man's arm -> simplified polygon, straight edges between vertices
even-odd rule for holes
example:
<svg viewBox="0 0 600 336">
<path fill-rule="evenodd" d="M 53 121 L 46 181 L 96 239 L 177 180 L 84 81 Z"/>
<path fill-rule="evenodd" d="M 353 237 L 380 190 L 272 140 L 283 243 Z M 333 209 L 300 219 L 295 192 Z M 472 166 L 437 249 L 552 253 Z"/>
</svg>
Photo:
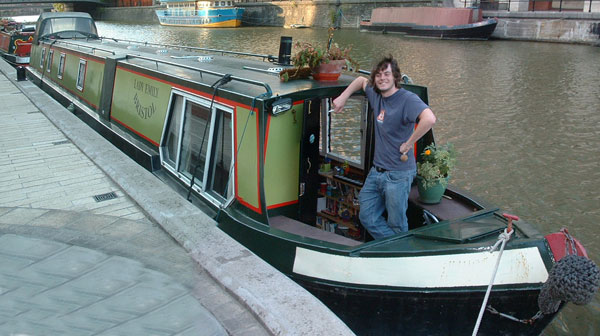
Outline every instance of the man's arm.
<svg viewBox="0 0 600 336">
<path fill-rule="evenodd" d="M 436 117 L 435 116 L 430 108 L 425 108 L 420 114 L 418 118 L 419 120 L 417 127 L 407 141 L 400 146 L 400 152 L 405 155 L 412 147 L 415 142 L 417 141 L 426 133 L 432 128 L 436 121 Z"/>
<path fill-rule="evenodd" d="M 334 112 L 339 112 L 343 109 L 348 98 L 354 93 L 362 89 L 364 91 L 369 80 L 365 77 L 361 76 L 355 79 L 342 93 L 340 96 L 333 100 L 333 104 Z"/>
</svg>

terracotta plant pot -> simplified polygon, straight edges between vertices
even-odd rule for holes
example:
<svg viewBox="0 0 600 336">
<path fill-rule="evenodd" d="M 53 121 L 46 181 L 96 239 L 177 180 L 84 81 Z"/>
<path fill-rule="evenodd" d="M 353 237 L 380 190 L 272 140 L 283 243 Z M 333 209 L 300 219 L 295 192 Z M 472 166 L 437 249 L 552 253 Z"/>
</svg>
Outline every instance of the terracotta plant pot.
<svg viewBox="0 0 600 336">
<path fill-rule="evenodd" d="M 346 64 L 346 60 L 330 60 L 329 63 L 323 63 L 319 65 L 316 69 L 313 69 L 313 73 L 312 75 L 315 80 L 337 80 L 339 77 L 343 68 Z"/>
</svg>

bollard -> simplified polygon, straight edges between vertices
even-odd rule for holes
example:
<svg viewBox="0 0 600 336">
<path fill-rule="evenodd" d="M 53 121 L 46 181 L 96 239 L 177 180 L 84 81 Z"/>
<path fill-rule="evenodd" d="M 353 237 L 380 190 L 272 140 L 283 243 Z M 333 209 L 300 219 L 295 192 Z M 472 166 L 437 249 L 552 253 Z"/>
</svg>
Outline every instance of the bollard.
<svg viewBox="0 0 600 336">
<path fill-rule="evenodd" d="M 26 79 L 26 74 L 25 67 L 23 66 L 19 66 L 16 68 L 17 76 L 17 81 L 25 81 Z"/>
</svg>

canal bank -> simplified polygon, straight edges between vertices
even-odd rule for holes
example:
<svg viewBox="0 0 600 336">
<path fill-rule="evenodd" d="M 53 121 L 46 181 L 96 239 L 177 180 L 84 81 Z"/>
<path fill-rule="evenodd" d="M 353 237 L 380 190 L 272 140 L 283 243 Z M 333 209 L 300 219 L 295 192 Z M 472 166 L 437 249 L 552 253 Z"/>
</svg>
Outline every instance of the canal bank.
<svg viewBox="0 0 600 336">
<path fill-rule="evenodd" d="M 407 5 L 407 1 L 388 1 L 381 2 L 343 0 L 339 1 L 292 1 L 245 3 L 239 5 L 245 8 L 243 19 L 243 24 L 247 26 L 265 26 L 288 27 L 295 24 L 305 25 L 311 27 L 327 27 L 337 23 L 342 28 L 358 28 L 360 20 L 369 17 L 372 9 L 385 6 L 394 7 L 399 7 Z M 504 11 L 483 11 L 483 17 L 498 17 L 498 25 L 492 37 L 498 39 L 572 43 L 595 45 L 600 45 L 600 12 L 551 12 L 547 11 L 537 12 L 521 12 L 502 10 Z M 123 22 L 125 17 L 127 22 L 138 23 L 159 23 L 154 11 L 161 6 L 152 7 L 121 7 L 99 8 L 92 14 L 96 20 Z M 428 6 L 430 1 L 411 1 L 410 6 Z M 337 18 L 336 22 L 336 13 L 341 13 Z"/>
<path fill-rule="evenodd" d="M 216 227 L 216 223 L 197 208 L 128 157 L 29 81 L 15 82 L 16 72 L 6 63 L 0 60 L 0 70 L 3 74 L 2 79 L 11 81 L 17 89 L 10 93 L 11 101 L 30 104 L 32 109 L 18 113 L 9 104 L 10 112 L 20 116 L 31 113 L 44 114 L 74 146 L 73 150 L 82 153 L 91 161 L 91 165 L 103 172 L 122 192 L 149 221 L 148 225 L 157 224 L 184 248 L 198 265 L 218 284 L 218 288 L 223 289 L 240 303 L 240 307 L 235 309 L 226 302 L 214 302 L 215 316 L 223 313 L 221 322 L 224 326 L 237 324 L 241 329 L 238 333 L 226 328 L 231 335 L 257 334 L 244 329 L 244 321 L 236 317 L 239 309 L 246 311 L 258 320 L 271 335 L 352 335 L 351 331 L 328 308 L 298 285 L 253 254 Z M 35 159 L 28 163 L 37 169 L 30 173 L 45 176 L 59 168 L 41 167 Z M 48 190 L 41 196 L 49 196 L 49 202 L 65 198 L 70 194 L 58 196 L 52 193 L 57 190 Z M 15 193 L 25 193 L 22 186 L 17 186 L 13 191 L 5 192 L 7 198 Z M 17 133 L 24 133 L 35 140 L 36 130 L 29 129 Z M 68 160 L 61 165 L 65 170 L 76 164 Z M 148 254 L 148 258 L 160 259 L 160 254 Z M 14 152 L 18 152 L 23 145 L 16 142 Z M 90 221 L 82 221 L 82 225 L 94 226 Z M 23 122 L 24 127 L 36 125 L 28 122 Z M 173 272 L 170 276 L 177 278 L 180 272 Z M 91 235 L 90 240 L 97 241 L 97 235 Z M 57 232 L 54 236 L 63 237 L 64 233 Z M 3 165 L 3 172 L 12 167 Z M 208 291 L 200 290 L 206 295 L 213 295 Z M 48 189 L 57 189 L 51 184 Z M 65 213 L 57 217 L 65 218 Z M 106 215 L 117 213 L 110 211 Z M 75 177 L 65 172 L 70 178 Z M 125 226 L 131 230 L 131 225 Z M 20 205 L 27 208 L 32 206 Z"/>
</svg>

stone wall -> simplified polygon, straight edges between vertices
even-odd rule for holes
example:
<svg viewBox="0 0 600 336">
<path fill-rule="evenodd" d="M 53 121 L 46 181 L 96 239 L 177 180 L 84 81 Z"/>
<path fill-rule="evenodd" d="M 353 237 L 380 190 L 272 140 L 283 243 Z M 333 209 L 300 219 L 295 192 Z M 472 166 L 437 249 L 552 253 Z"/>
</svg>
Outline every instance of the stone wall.
<svg viewBox="0 0 600 336">
<path fill-rule="evenodd" d="M 358 28 L 360 20 L 364 18 L 370 18 L 371 10 L 378 7 L 428 6 L 439 2 L 435 0 L 416 0 L 372 1 L 340 0 L 338 1 L 280 1 L 268 3 L 242 3 L 241 6 L 246 8 L 243 19 L 244 25 L 275 26 L 279 26 L 288 27 L 293 24 L 300 24 L 312 27 L 325 27 L 334 26 Z M 338 17 L 338 22 L 334 21 L 336 16 Z M 341 15 L 336 15 L 341 11 Z"/>
<path fill-rule="evenodd" d="M 493 38 L 552 42 L 575 43 L 590 44 L 600 46 L 600 13 L 570 12 L 508 12 L 504 11 L 498 12 L 484 11 L 484 17 L 497 17 L 499 22 L 492 36 Z"/>
<path fill-rule="evenodd" d="M 152 23 L 159 24 L 158 18 L 156 17 L 155 10 L 161 6 L 152 6 L 150 7 L 97 7 L 91 14 L 95 20 L 114 21 L 125 21 L 131 23 Z"/>
</svg>

